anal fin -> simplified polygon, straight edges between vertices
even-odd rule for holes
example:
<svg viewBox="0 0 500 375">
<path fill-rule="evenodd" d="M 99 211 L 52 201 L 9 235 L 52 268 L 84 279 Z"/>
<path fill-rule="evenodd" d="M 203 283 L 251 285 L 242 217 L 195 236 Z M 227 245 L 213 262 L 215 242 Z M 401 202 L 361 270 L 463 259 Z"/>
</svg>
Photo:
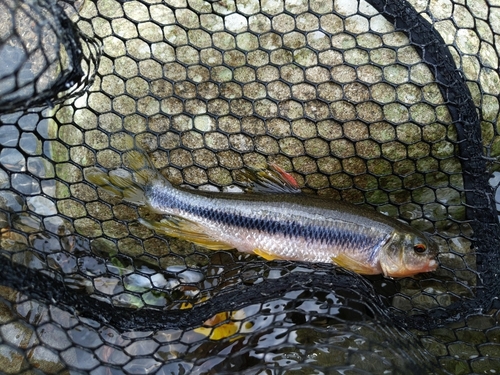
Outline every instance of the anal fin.
<svg viewBox="0 0 500 375">
<path fill-rule="evenodd" d="M 177 238 L 188 241 L 205 248 L 212 250 L 227 250 L 235 248 L 231 245 L 213 238 L 207 235 L 203 227 L 189 220 L 177 217 L 171 216 L 161 221 L 151 221 L 141 218 L 139 220 L 142 224 L 158 233 L 168 236 Z"/>
<path fill-rule="evenodd" d="M 260 249 L 255 249 L 253 250 L 254 254 L 255 254 L 269 261 L 280 259 L 279 257 L 275 255 Z"/>
</svg>

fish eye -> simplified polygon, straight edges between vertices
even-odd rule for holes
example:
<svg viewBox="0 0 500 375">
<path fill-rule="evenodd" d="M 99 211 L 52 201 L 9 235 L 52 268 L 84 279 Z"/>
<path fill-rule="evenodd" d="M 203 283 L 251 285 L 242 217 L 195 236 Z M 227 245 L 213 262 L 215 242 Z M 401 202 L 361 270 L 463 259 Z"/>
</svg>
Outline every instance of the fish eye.
<svg viewBox="0 0 500 375">
<path fill-rule="evenodd" d="M 423 253 L 427 250 L 427 246 L 425 244 L 421 243 L 414 245 L 414 248 L 413 248 L 416 253 Z"/>
</svg>

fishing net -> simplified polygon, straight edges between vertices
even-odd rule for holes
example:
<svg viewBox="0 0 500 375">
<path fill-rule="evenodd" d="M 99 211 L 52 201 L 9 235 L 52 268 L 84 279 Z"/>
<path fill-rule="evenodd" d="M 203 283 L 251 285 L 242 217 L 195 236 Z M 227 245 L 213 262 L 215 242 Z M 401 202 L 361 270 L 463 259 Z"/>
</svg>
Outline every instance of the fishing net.
<svg viewBox="0 0 500 375">
<path fill-rule="evenodd" d="M 55 2 L 51 0 L 0 0 L 0 363 L 3 373 L 16 374 L 351 374 L 494 373 L 500 370 L 498 314 L 500 231 L 498 225 L 499 90 L 500 5 L 497 1 L 419 0 L 314 1 L 170 0 Z M 270 260 L 234 251 L 211 251 L 181 240 L 156 235 L 137 221 L 141 217 L 160 221 L 161 216 L 117 199 L 85 180 L 85 171 L 96 167 L 109 171 L 121 166 L 131 139 L 149 154 L 154 164 L 172 183 L 203 190 L 241 192 L 236 182 L 241 169 L 275 163 L 293 175 L 305 193 L 359 204 L 397 218 L 431 235 L 439 247 L 439 270 L 411 278 L 363 277 L 330 265 Z"/>
</svg>

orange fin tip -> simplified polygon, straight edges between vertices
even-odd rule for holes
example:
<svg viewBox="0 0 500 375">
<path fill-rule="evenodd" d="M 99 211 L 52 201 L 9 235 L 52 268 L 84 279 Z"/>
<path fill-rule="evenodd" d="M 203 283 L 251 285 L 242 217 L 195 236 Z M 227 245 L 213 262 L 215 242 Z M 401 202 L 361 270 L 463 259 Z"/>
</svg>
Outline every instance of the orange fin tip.
<svg viewBox="0 0 500 375">
<path fill-rule="evenodd" d="M 284 170 L 283 168 L 278 165 L 274 163 L 270 163 L 269 165 L 272 170 L 273 170 L 279 174 L 283 182 L 284 182 L 292 188 L 298 190 L 300 190 L 299 185 L 295 178 L 289 173 Z"/>
<path fill-rule="evenodd" d="M 246 185 L 246 191 L 249 192 L 274 193 L 292 193 L 296 194 L 301 192 L 298 184 L 294 177 L 279 166 L 271 162 L 266 168 L 261 170 L 248 168 L 242 171 L 240 175 L 244 178 L 242 182 Z"/>
</svg>

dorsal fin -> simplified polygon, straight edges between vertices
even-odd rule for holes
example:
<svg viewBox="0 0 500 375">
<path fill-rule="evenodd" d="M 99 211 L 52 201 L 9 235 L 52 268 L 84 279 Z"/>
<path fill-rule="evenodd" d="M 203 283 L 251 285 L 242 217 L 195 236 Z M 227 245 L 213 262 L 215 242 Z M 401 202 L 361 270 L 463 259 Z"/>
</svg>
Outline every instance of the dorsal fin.
<svg viewBox="0 0 500 375">
<path fill-rule="evenodd" d="M 240 172 L 241 182 L 246 192 L 275 193 L 291 193 L 296 194 L 301 192 L 298 184 L 294 177 L 276 164 L 268 164 L 267 169 L 259 169 L 247 168 Z"/>
</svg>

